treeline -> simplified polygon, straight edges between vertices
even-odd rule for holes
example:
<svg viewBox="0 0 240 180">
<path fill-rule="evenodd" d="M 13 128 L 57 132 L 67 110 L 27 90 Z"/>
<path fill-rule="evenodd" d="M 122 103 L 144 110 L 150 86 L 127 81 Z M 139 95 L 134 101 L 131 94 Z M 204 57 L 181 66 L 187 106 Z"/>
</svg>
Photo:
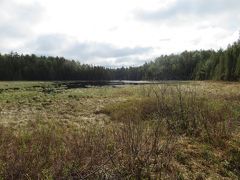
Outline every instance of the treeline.
<svg viewBox="0 0 240 180">
<path fill-rule="evenodd" d="M 111 78 L 111 70 L 103 67 L 80 64 L 79 62 L 67 60 L 61 57 L 47 57 L 43 56 L 39 57 L 35 55 L 20 55 L 16 53 L 12 53 L 10 54 L 0 55 L 0 80 L 105 80 Z"/>
<path fill-rule="evenodd" d="M 193 77 L 195 79 L 205 80 L 208 79 L 216 80 L 235 81 L 239 81 L 240 79 L 240 39 L 239 41 L 228 47 L 227 50 L 223 51 L 224 50 L 220 50 L 217 52 L 212 52 L 210 57 L 209 58 L 199 62 L 196 67 L 195 69 L 195 73 Z"/>
<path fill-rule="evenodd" d="M 225 50 L 213 51 L 215 50 L 187 51 L 177 55 L 174 54 L 170 55 L 161 56 L 150 62 L 138 67 L 133 67 L 112 69 L 99 66 L 93 66 L 79 63 L 79 62 L 67 60 L 61 57 L 50 57 L 31 55 L 21 55 L 14 53 L 0 55 L 0 80 L 217 80 L 236 81 L 240 80 L 240 41 L 236 42 Z"/>
<path fill-rule="evenodd" d="M 221 49 L 218 51 L 211 50 L 191 51 L 190 52 L 186 51 L 177 55 L 174 54 L 170 55 L 161 56 L 157 58 L 153 61 L 145 64 L 137 68 L 122 68 L 122 73 L 125 79 L 144 80 L 215 80 L 236 81 L 240 80 L 240 40 L 231 45 L 230 44 L 226 50 Z"/>
</svg>

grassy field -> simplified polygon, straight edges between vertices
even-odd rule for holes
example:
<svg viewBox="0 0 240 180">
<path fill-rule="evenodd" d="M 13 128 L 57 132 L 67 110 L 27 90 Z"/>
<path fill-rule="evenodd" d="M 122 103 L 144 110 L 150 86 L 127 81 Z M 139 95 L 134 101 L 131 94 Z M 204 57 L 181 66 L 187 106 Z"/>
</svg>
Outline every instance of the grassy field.
<svg viewBox="0 0 240 180">
<path fill-rule="evenodd" d="M 200 82 L 196 81 L 180 83 L 176 82 L 158 85 L 142 85 L 114 87 L 109 86 L 99 87 L 69 89 L 56 83 L 48 82 L 0 82 L 0 179 L 199 179 L 240 179 L 240 83 L 214 82 Z"/>
</svg>

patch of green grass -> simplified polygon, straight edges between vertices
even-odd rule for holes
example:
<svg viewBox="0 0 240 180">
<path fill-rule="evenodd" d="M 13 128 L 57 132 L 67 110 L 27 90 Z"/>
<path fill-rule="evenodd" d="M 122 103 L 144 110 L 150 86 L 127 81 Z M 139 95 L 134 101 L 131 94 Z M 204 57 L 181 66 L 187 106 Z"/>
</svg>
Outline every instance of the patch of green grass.
<svg viewBox="0 0 240 180">
<path fill-rule="evenodd" d="M 156 112 L 157 114 L 157 108 L 155 100 L 154 100 L 151 98 L 140 98 L 142 99 L 136 98 L 130 98 L 132 99 L 128 99 L 128 101 L 120 102 L 121 103 L 110 104 L 106 106 L 101 110 L 97 113 L 104 113 L 110 116 L 112 120 L 117 121 L 123 122 L 127 119 L 131 118 L 133 121 L 134 119 L 145 120 L 150 119 Z"/>
</svg>

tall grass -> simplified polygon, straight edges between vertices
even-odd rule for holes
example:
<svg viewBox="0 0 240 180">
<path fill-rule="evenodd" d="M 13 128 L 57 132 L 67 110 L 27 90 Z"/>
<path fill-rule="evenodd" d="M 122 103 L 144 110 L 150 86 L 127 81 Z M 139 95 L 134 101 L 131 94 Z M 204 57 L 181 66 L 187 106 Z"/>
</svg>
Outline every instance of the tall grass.
<svg viewBox="0 0 240 180">
<path fill-rule="evenodd" d="M 129 178 L 140 179 L 144 177 L 162 176 L 164 173 L 168 175 L 171 170 L 170 164 L 171 158 L 171 154 L 174 148 L 171 142 L 171 137 L 167 138 L 163 138 L 159 126 L 155 127 L 154 122 L 149 125 L 136 122 L 129 121 L 119 126 L 103 129 L 96 127 L 81 130 L 77 129 L 67 129 L 61 126 L 56 122 L 42 122 L 37 121 L 28 124 L 25 130 L 13 130 L 8 127 L 1 127 L 0 136 L 0 176 L 5 179 L 70 179 L 108 179 Z"/>
<path fill-rule="evenodd" d="M 160 86 L 150 86 L 148 91 L 144 90 L 143 95 L 149 97 L 150 101 L 155 101 L 155 109 L 157 109 L 157 114 L 158 118 L 165 122 L 169 130 L 174 133 L 180 135 L 185 135 L 193 137 L 200 137 L 209 142 L 210 143 L 215 143 L 217 144 L 222 142 L 222 140 L 229 138 L 234 130 L 234 115 L 232 111 L 226 104 L 222 103 L 221 104 L 217 103 L 212 100 L 208 99 L 198 92 L 195 88 L 191 87 L 181 86 L 180 85 L 174 86 L 162 85 Z"/>
</svg>

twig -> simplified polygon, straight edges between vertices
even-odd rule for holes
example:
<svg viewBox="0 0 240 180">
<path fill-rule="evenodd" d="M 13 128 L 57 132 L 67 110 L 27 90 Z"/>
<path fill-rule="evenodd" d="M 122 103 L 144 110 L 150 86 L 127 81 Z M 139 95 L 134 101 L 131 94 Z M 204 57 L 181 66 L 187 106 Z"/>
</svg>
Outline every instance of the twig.
<svg viewBox="0 0 240 180">
<path fill-rule="evenodd" d="M 118 153 L 124 149 L 122 148 L 112 154 L 106 161 L 92 172 L 82 178 L 83 180 L 86 179 L 97 172 L 102 169 L 102 167 L 106 165 L 110 160 L 111 162 L 112 157 L 116 155 Z"/>
</svg>

